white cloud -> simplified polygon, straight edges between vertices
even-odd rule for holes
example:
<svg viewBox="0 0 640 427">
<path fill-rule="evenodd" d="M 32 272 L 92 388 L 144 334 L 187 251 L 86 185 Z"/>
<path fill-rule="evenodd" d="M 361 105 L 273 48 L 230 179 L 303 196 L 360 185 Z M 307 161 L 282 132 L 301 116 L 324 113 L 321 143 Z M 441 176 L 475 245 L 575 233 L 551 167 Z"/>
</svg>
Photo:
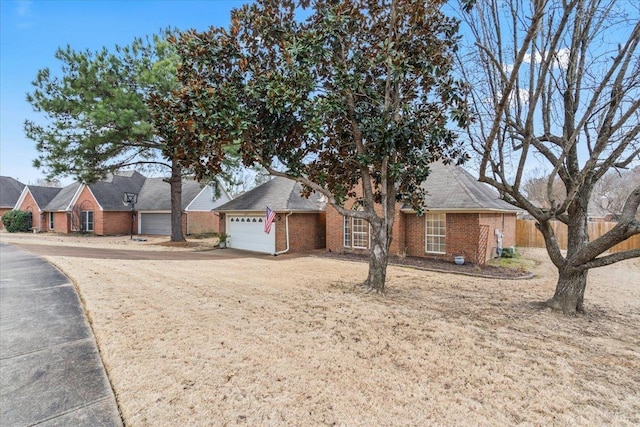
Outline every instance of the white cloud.
<svg viewBox="0 0 640 427">
<path fill-rule="evenodd" d="M 552 64 L 554 67 L 558 67 L 563 69 L 567 69 L 570 53 L 570 48 L 562 48 L 557 51 L 553 57 Z M 543 58 L 546 58 L 549 53 L 545 52 L 536 51 L 533 55 L 529 54 L 524 55 L 523 62 L 529 64 L 533 62 L 535 64 L 542 62 Z"/>
<path fill-rule="evenodd" d="M 568 48 L 561 48 L 563 49 L 558 50 L 554 62 L 556 66 L 558 66 L 563 69 L 566 69 L 568 66 L 570 54 L 570 49 Z"/>
<path fill-rule="evenodd" d="M 539 52 L 535 52 L 533 56 L 533 63 L 538 63 L 542 61 L 542 56 Z M 532 63 L 532 55 L 530 54 L 525 54 L 523 60 L 523 62 L 528 64 Z"/>
</svg>

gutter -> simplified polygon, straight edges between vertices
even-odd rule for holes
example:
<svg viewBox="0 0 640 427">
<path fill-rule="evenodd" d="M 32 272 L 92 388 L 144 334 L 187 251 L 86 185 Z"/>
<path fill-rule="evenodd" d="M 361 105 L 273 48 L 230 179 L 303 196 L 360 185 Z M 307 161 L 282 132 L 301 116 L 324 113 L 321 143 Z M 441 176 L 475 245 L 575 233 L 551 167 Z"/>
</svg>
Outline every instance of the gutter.
<svg viewBox="0 0 640 427">
<path fill-rule="evenodd" d="M 290 248 L 289 241 L 289 227 L 288 220 L 289 216 L 293 214 L 293 211 L 290 211 L 285 217 L 285 223 L 286 243 L 286 247 L 284 250 L 276 252 L 272 255 L 276 256 L 280 254 L 283 254 L 288 252 Z"/>
</svg>

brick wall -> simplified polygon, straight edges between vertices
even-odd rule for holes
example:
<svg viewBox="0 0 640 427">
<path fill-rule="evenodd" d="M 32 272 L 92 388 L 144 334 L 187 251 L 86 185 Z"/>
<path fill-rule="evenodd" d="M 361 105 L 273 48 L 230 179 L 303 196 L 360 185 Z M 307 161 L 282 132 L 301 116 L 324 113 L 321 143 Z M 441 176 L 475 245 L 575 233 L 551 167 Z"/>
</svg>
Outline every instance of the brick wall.
<svg viewBox="0 0 640 427">
<path fill-rule="evenodd" d="M 414 214 L 407 214 L 405 221 L 407 225 L 405 230 L 407 245 L 407 255 L 449 260 L 453 261 L 454 256 L 463 255 L 467 261 L 475 262 L 478 253 L 477 244 L 479 237 L 479 233 L 478 214 L 460 214 L 446 213 L 446 253 L 442 254 L 432 253 L 426 253 L 425 221 L 425 217 Z"/>
<path fill-rule="evenodd" d="M 41 216 L 39 208 L 35 200 L 29 191 L 26 196 L 18 208 L 18 210 L 32 213 L 32 228 L 40 231 L 44 231 L 43 225 L 47 226 L 41 222 Z"/>
<path fill-rule="evenodd" d="M 480 237 L 479 213 L 446 213 L 446 255 L 445 259 L 452 260 L 456 256 L 464 256 L 465 260 L 469 262 L 477 262 L 478 258 L 478 244 Z"/>
<path fill-rule="evenodd" d="M 191 211 L 187 213 L 187 234 L 216 233 L 220 231 L 220 214 L 210 211 Z"/>
<path fill-rule="evenodd" d="M 103 235 L 104 231 L 103 227 L 104 223 L 103 213 L 88 187 L 85 187 L 80 194 L 73 208 L 72 216 L 75 223 L 71 225 L 71 231 L 81 231 L 81 211 L 93 211 L 94 229 L 93 233 L 97 235 Z"/>
<path fill-rule="evenodd" d="M 461 255 L 469 262 L 484 262 L 492 257 L 492 252 L 495 246 L 495 238 L 494 229 L 499 228 L 503 233 L 503 247 L 515 245 L 515 214 L 446 213 L 446 254 L 425 253 L 425 217 L 414 214 L 404 214 L 397 209 L 393 232 L 393 238 L 390 250 L 390 255 L 407 254 L 405 255 L 451 260 L 456 256 Z M 327 250 L 338 252 L 355 252 L 366 253 L 366 250 L 356 250 L 343 247 L 343 218 L 334 207 L 327 206 Z M 479 244 L 482 225 L 490 228 L 485 252 L 479 253 L 484 248 Z"/>
<path fill-rule="evenodd" d="M 289 252 L 303 252 L 311 250 L 325 248 L 326 244 L 326 231 L 325 212 L 318 213 L 295 213 L 289 216 Z M 283 251 L 286 247 L 286 213 L 278 213 L 274 222 L 276 223 L 276 251 Z"/>
<path fill-rule="evenodd" d="M 496 256 L 497 238 L 495 232 L 496 229 L 500 230 L 502 234 L 502 246 L 503 248 L 515 246 L 516 242 L 516 214 L 514 213 L 503 214 L 499 213 L 488 213 L 486 214 L 480 214 L 479 220 L 481 225 L 485 225 L 489 227 L 488 240 L 486 259 L 491 259 Z"/>
<path fill-rule="evenodd" d="M 102 216 L 102 235 L 108 236 L 109 235 L 126 235 L 131 233 L 131 211 L 105 211 Z M 133 230 L 133 234 L 137 234 L 138 226 L 137 222 L 138 214 L 136 214 L 134 219 Z"/>
<path fill-rule="evenodd" d="M 333 206 L 327 204 L 326 211 L 326 247 L 328 251 L 341 253 L 345 252 L 352 253 L 366 253 L 367 249 L 356 249 L 344 246 L 343 236 L 344 218 Z M 406 246 L 405 233 L 402 232 L 405 227 L 406 216 L 400 212 L 401 204 L 396 204 L 396 211 L 394 223 L 392 228 L 393 232 L 392 240 L 389 250 L 391 255 L 398 255 L 403 253 Z M 350 209 L 353 207 L 354 201 L 350 200 L 345 203 L 345 208 Z M 381 207 L 376 205 L 376 210 L 380 213 Z"/>
<path fill-rule="evenodd" d="M 7 212 L 13 209 L 11 208 L 0 208 L 0 218 Z M 4 226 L 1 220 L 0 223 L 0 230 L 3 229 L 4 229 Z"/>
<path fill-rule="evenodd" d="M 45 215 L 47 226 L 47 230 L 53 232 L 65 234 L 69 233 L 71 230 L 70 218 L 70 214 L 66 212 L 54 212 L 54 229 L 49 228 L 49 215 L 48 211 Z"/>
</svg>

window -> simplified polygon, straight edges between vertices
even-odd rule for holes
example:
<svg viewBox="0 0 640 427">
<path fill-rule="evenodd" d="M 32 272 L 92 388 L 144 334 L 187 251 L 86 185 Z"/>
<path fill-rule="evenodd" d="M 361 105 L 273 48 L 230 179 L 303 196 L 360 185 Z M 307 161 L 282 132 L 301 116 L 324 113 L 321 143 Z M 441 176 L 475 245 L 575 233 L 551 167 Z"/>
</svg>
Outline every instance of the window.
<svg viewBox="0 0 640 427">
<path fill-rule="evenodd" d="M 53 212 L 49 212 L 49 229 L 53 230 L 54 228 L 54 214 Z"/>
<path fill-rule="evenodd" d="M 367 249 L 369 246 L 369 225 L 366 220 L 359 218 L 344 217 L 343 247 L 351 247 L 361 249 Z"/>
<path fill-rule="evenodd" d="M 94 230 L 94 212 L 92 211 L 82 211 L 81 216 L 81 230 L 85 232 L 93 232 Z"/>
<path fill-rule="evenodd" d="M 430 213 L 425 215 L 425 251 L 428 253 L 446 253 L 446 214 L 442 213 Z"/>
</svg>

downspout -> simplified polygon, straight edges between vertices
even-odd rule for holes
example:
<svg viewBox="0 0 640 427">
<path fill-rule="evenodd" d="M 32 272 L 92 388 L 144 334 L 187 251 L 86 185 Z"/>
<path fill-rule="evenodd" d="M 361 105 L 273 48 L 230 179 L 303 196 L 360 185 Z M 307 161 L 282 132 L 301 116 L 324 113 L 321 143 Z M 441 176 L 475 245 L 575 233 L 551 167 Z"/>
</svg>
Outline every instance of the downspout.
<svg viewBox="0 0 640 427">
<path fill-rule="evenodd" d="M 274 253 L 274 256 L 281 254 L 287 253 L 289 250 L 289 230 L 288 219 L 290 215 L 294 212 L 289 212 L 285 217 L 285 226 L 286 242 L 286 246 L 284 250 L 280 251 Z"/>
</svg>

